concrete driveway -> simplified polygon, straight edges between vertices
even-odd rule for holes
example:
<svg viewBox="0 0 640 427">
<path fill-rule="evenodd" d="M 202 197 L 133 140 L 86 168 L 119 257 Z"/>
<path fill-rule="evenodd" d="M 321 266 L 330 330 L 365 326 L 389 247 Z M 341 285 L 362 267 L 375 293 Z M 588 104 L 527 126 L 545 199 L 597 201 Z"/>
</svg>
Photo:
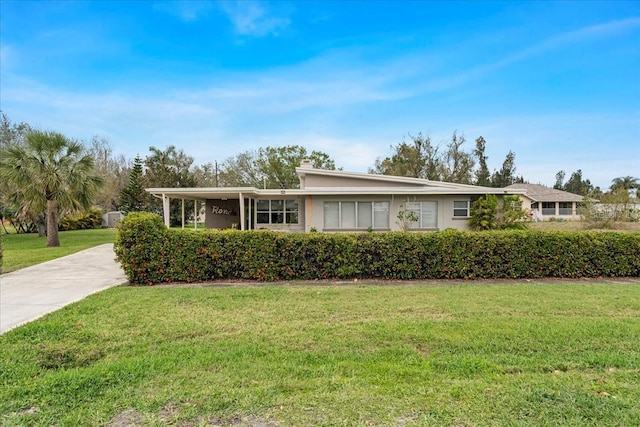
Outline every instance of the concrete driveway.
<svg viewBox="0 0 640 427">
<path fill-rule="evenodd" d="M 115 286 L 127 283 L 126 277 L 120 266 L 114 259 L 113 244 L 104 244 L 74 254 L 9 273 L 0 275 L 0 334 L 22 324 L 36 319 L 96 292 Z"/>
</svg>

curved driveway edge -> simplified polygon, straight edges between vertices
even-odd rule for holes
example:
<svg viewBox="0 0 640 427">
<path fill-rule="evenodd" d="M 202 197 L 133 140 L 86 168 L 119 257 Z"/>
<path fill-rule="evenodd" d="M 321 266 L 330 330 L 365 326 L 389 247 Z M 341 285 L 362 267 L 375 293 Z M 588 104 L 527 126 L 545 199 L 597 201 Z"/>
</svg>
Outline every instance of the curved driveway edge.
<svg viewBox="0 0 640 427">
<path fill-rule="evenodd" d="M 127 283 L 127 279 L 120 265 L 116 262 L 112 244 L 104 244 L 77 253 L 5 274 L 0 275 L 0 334 L 22 324 L 36 319 L 96 292 L 115 286 Z"/>
</svg>

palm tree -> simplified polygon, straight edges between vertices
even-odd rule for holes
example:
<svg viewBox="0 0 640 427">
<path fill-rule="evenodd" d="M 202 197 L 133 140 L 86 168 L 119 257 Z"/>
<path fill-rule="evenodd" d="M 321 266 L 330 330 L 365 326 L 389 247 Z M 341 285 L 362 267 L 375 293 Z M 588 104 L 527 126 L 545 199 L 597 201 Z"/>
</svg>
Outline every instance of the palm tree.
<svg viewBox="0 0 640 427">
<path fill-rule="evenodd" d="M 636 178 L 631 176 L 625 176 L 623 177 L 619 177 L 612 180 L 612 184 L 610 188 L 613 191 L 621 188 L 627 190 L 636 189 L 640 189 L 640 178 Z"/>
<path fill-rule="evenodd" d="M 58 226 L 60 213 L 77 211 L 90 208 L 96 193 L 102 184 L 102 179 L 94 173 L 94 162 L 92 157 L 86 153 L 83 145 L 55 132 L 32 131 L 26 134 L 24 144 L 4 148 L 0 154 L 0 177 L 14 185 L 18 190 L 15 195 L 22 205 L 33 212 L 47 212 L 47 247 L 59 246 Z"/>
</svg>

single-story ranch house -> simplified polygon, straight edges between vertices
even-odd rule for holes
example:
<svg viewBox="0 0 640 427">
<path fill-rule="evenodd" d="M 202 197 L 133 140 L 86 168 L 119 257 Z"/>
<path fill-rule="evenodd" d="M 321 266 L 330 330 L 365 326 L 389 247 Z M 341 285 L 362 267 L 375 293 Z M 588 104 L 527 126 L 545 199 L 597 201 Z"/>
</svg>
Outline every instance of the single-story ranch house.
<svg viewBox="0 0 640 427">
<path fill-rule="evenodd" d="M 300 189 L 259 189 L 254 187 L 172 188 L 148 188 L 148 192 L 163 200 L 164 222 L 169 225 L 169 199 L 193 200 L 205 204 L 205 227 L 214 229 L 237 228 L 242 230 L 259 229 L 305 232 L 313 230 L 329 232 L 350 231 L 393 231 L 402 230 L 404 225 L 398 218 L 399 212 L 413 211 L 417 220 L 408 224 L 410 229 L 426 231 L 442 230 L 447 228 L 468 229 L 471 201 L 486 194 L 495 194 L 500 201 L 504 195 L 520 195 L 524 200 L 525 189 L 491 188 L 435 181 L 423 179 L 319 169 L 314 168 L 309 161 L 305 161 L 296 169 L 300 182 Z"/>
<path fill-rule="evenodd" d="M 577 210 L 578 204 L 584 201 L 584 197 L 579 195 L 551 188 L 537 184 L 518 183 L 505 187 L 509 190 L 525 190 L 525 195 L 520 197 L 523 201 L 523 208 L 530 208 L 533 214 L 533 218 L 538 221 L 550 220 L 552 218 L 560 218 L 570 220 L 579 220 L 580 216 Z"/>
</svg>

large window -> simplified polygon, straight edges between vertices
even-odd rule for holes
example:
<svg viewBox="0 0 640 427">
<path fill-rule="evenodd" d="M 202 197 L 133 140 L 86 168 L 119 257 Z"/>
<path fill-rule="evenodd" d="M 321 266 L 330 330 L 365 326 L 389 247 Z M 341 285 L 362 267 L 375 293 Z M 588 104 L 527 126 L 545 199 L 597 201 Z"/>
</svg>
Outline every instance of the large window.
<svg viewBox="0 0 640 427">
<path fill-rule="evenodd" d="M 410 224 L 410 228 L 437 228 L 437 221 L 438 201 L 423 201 L 419 202 L 407 202 L 404 209 L 408 212 L 414 212 L 414 217 L 418 219 Z"/>
<path fill-rule="evenodd" d="M 555 202 L 542 202 L 542 214 L 545 215 L 555 215 L 556 213 L 556 206 Z"/>
<path fill-rule="evenodd" d="M 389 202 L 324 202 L 324 228 L 327 229 L 389 229 Z"/>
<path fill-rule="evenodd" d="M 257 200 L 257 224 L 298 224 L 298 200 Z"/>
<path fill-rule="evenodd" d="M 559 205 L 559 215 L 571 215 L 572 213 L 572 203 L 570 202 L 560 202 Z"/>
<path fill-rule="evenodd" d="M 470 201 L 454 201 L 454 205 L 453 214 L 454 217 L 469 217 L 470 215 Z"/>
</svg>

